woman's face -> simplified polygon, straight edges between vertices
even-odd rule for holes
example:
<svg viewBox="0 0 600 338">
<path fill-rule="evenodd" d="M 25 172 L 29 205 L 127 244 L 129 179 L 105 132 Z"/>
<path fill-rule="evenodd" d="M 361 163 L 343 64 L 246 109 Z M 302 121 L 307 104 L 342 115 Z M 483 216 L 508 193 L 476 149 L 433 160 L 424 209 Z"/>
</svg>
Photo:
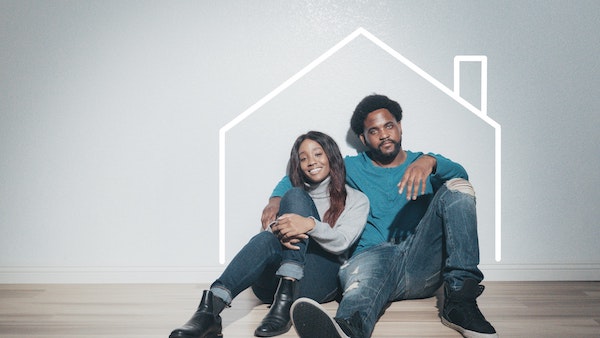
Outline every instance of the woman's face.
<svg viewBox="0 0 600 338">
<path fill-rule="evenodd" d="M 300 167 L 306 178 L 313 183 L 319 183 L 329 176 L 330 172 L 329 160 L 325 152 L 319 143 L 310 139 L 306 139 L 300 144 L 299 151 Z"/>
</svg>

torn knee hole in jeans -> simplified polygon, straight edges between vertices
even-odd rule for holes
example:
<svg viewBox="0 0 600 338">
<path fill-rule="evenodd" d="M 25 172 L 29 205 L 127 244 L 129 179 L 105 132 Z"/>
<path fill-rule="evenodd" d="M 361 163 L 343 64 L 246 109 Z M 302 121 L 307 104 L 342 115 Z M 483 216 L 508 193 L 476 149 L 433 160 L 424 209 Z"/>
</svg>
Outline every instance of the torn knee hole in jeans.
<svg viewBox="0 0 600 338">
<path fill-rule="evenodd" d="M 359 286 L 359 281 L 354 281 L 344 290 L 344 294 L 345 294 L 350 291 L 358 288 Z M 353 276 L 357 275 L 359 271 L 359 267 L 355 267 L 357 268 L 349 274 L 352 276 Z"/>
<path fill-rule="evenodd" d="M 467 194 L 471 196 L 475 196 L 475 192 L 472 185 L 471 186 L 470 182 L 464 179 L 460 178 L 456 178 L 450 180 L 445 183 L 449 191 L 456 191 Z"/>
<path fill-rule="evenodd" d="M 358 288 L 359 286 L 359 281 L 354 281 L 356 282 L 352 282 L 344 291 L 344 295 L 345 294 L 350 291 Z"/>
</svg>

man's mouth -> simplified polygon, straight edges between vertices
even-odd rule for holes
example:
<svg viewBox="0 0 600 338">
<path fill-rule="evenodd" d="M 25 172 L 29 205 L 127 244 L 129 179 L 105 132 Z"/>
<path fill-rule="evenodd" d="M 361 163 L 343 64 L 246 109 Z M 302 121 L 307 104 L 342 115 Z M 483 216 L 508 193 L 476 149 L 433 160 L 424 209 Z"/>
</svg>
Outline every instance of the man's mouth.
<svg viewBox="0 0 600 338">
<path fill-rule="evenodd" d="M 381 143 L 379 147 L 382 148 L 390 146 L 394 146 L 395 144 L 394 142 L 390 140 L 386 140 Z"/>
</svg>

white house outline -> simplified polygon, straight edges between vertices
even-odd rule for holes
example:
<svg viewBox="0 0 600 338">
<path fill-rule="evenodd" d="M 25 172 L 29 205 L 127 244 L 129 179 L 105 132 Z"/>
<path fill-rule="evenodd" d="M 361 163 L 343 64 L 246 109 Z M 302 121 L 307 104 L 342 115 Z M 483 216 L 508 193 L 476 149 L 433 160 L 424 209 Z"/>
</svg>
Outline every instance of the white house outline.
<svg viewBox="0 0 600 338">
<path fill-rule="evenodd" d="M 363 28 L 359 28 L 331 48 L 243 112 L 221 128 L 219 132 L 219 263 L 224 265 L 225 261 L 225 165 L 226 144 L 225 139 L 226 133 L 261 107 L 290 86 L 326 60 L 353 40 L 359 36 L 363 36 L 375 44 L 467 109 L 495 129 L 495 260 L 499 262 L 501 258 L 501 126 L 487 115 L 487 57 L 483 55 L 471 55 L 455 56 L 454 61 L 454 90 L 449 89 L 440 82 Z M 460 62 L 481 62 L 481 108 L 477 108 L 460 96 Z"/>
</svg>

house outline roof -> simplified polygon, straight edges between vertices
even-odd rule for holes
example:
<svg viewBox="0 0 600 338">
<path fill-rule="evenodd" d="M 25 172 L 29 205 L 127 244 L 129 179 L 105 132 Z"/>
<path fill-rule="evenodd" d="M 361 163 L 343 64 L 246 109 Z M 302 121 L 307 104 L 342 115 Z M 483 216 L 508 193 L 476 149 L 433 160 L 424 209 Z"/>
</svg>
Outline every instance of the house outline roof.
<svg viewBox="0 0 600 338">
<path fill-rule="evenodd" d="M 454 59 L 454 78 L 453 89 L 448 88 L 429 74 L 362 27 L 360 27 L 343 39 L 265 96 L 248 108 L 225 125 L 219 129 L 219 264 L 225 264 L 225 167 L 226 133 L 289 87 L 359 36 L 363 36 L 395 58 L 444 93 L 495 129 L 495 218 L 495 229 L 494 233 L 495 241 L 495 259 L 498 263 L 501 259 L 501 126 L 487 115 L 487 55 L 457 55 Z M 460 96 L 460 66 L 462 62 L 481 62 L 481 100 L 479 109 Z"/>
</svg>

